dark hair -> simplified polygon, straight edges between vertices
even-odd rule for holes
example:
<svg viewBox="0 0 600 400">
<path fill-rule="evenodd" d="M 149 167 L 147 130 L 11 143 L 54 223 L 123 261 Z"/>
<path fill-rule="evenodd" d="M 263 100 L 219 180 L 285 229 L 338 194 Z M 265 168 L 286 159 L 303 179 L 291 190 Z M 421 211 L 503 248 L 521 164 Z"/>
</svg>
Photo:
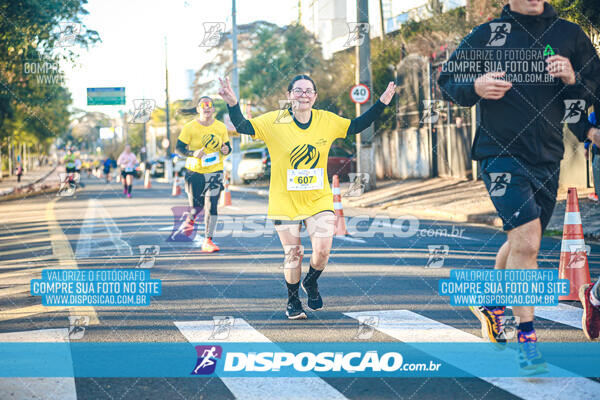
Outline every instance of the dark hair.
<svg viewBox="0 0 600 400">
<path fill-rule="evenodd" d="M 295 82 L 299 80 L 307 80 L 311 82 L 316 93 L 317 90 L 315 82 L 307 75 L 302 74 L 294 77 L 291 81 L 288 86 L 288 92 L 291 92 Z"/>
<path fill-rule="evenodd" d="M 207 96 L 203 96 L 198 99 L 198 100 L 196 104 L 192 107 L 186 108 L 181 108 L 178 110 L 178 114 L 189 115 L 197 114 L 197 107 L 200 102 L 204 99 L 209 99 L 212 103 L 213 99 L 211 97 Z"/>
</svg>

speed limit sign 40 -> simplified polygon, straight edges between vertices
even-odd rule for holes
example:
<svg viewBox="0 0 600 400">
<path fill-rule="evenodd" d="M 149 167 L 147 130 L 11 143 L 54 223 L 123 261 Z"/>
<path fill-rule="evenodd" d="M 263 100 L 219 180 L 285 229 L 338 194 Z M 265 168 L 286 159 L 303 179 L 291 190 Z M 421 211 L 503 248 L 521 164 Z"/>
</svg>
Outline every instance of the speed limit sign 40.
<svg viewBox="0 0 600 400">
<path fill-rule="evenodd" d="M 351 100 L 355 103 L 362 104 L 366 103 L 370 98 L 370 91 L 368 87 L 366 85 L 362 84 L 358 84 L 354 86 L 353 86 L 350 91 L 350 96 Z"/>
</svg>

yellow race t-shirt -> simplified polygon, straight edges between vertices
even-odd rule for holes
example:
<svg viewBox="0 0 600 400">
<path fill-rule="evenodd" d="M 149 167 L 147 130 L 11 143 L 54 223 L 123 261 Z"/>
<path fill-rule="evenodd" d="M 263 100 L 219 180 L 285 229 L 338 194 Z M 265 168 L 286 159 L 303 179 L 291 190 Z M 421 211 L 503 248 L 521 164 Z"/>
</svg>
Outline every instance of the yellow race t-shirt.
<svg viewBox="0 0 600 400">
<path fill-rule="evenodd" d="M 328 111 L 312 109 L 312 121 L 307 129 L 301 129 L 293 120 L 288 111 L 272 111 L 250 120 L 255 132 L 255 138 L 264 141 L 267 146 L 271 160 L 271 170 L 268 211 L 268 217 L 272 219 L 289 220 L 301 220 L 325 210 L 333 210 L 333 197 L 327 176 L 327 164 L 329 149 L 336 138 L 345 138 L 351 121 Z"/>
<path fill-rule="evenodd" d="M 188 149 L 192 151 L 200 149 L 204 149 L 205 155 L 201 159 L 194 157 L 187 157 L 186 161 L 185 168 L 191 171 L 201 173 L 209 173 L 223 170 L 223 161 L 224 157 L 220 150 L 221 145 L 229 141 L 228 131 L 224 123 L 216 120 L 209 126 L 204 126 L 194 119 L 185 124 L 177 140 L 179 140 L 188 145 Z"/>
</svg>

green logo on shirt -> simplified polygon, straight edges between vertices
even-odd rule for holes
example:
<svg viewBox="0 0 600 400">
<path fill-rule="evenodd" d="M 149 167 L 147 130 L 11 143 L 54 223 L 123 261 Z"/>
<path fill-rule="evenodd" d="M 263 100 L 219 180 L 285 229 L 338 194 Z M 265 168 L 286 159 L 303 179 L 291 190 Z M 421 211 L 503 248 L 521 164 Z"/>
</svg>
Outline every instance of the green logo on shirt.
<svg viewBox="0 0 600 400">
<path fill-rule="evenodd" d="M 555 53 L 552 47 L 548 44 L 545 49 L 543 53 L 544 58 L 545 57 L 547 56 L 551 56 L 555 55 Z"/>
</svg>

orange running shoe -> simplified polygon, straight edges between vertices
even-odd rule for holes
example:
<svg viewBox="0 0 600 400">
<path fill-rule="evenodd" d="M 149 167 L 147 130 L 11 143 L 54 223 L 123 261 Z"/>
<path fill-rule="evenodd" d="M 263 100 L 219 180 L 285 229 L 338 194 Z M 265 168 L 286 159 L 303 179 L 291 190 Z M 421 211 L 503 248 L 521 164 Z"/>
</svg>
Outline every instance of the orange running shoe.
<svg viewBox="0 0 600 400">
<path fill-rule="evenodd" d="M 206 238 L 202 246 L 202 252 L 208 252 L 210 253 L 220 251 L 220 250 L 218 246 L 212 242 L 211 238 Z"/>
<path fill-rule="evenodd" d="M 181 228 L 183 233 L 184 234 L 189 237 L 193 234 L 194 228 L 194 220 L 189 218 L 187 218 Z"/>
</svg>

